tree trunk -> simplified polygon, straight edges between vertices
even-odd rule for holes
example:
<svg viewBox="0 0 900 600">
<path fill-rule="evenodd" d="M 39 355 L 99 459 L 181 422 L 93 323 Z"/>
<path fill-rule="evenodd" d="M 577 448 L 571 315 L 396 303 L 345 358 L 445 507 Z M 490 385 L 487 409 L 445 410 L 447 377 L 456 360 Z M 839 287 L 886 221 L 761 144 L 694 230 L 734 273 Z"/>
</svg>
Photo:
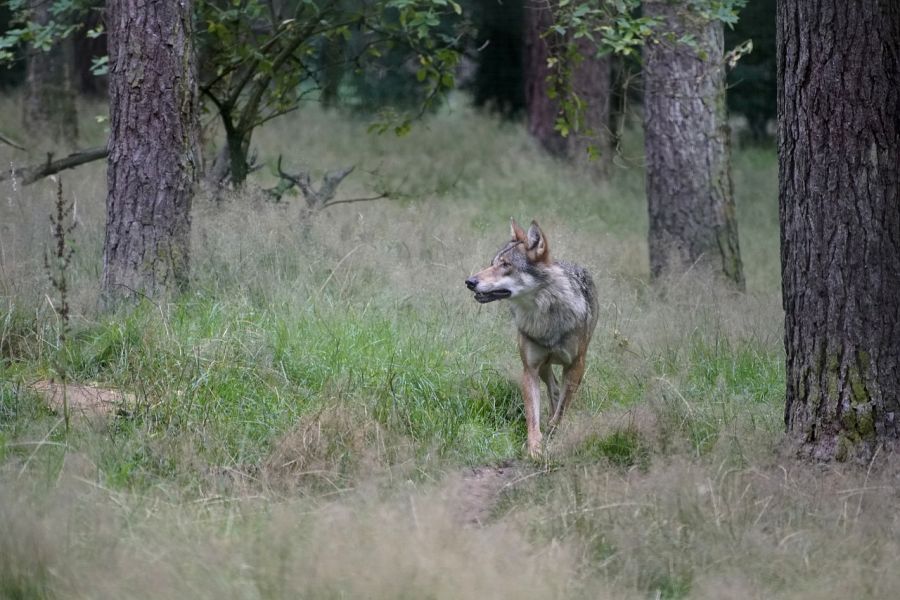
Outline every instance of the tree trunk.
<svg viewBox="0 0 900 600">
<path fill-rule="evenodd" d="M 547 34 L 554 22 L 553 8 L 555 0 L 546 0 L 525 5 L 525 48 L 524 53 L 525 97 L 529 131 L 551 155 L 571 160 L 592 174 L 601 178 L 606 177 L 611 160 L 611 139 L 608 126 L 611 85 L 611 64 L 608 56 L 598 57 L 595 44 L 585 37 L 575 40 Z M 569 75 L 571 91 L 583 104 L 579 113 L 577 126 L 571 127 L 569 135 L 564 138 L 556 129 L 557 119 L 562 115 L 559 102 L 550 96 L 548 89 L 553 73 L 548 66 L 548 60 L 552 55 L 560 61 L 573 61 Z M 547 40 L 552 40 L 558 47 L 551 47 Z M 568 49 L 573 49 L 575 56 L 569 55 Z"/>
<path fill-rule="evenodd" d="M 23 121 L 24 128 L 29 135 L 38 138 L 46 138 L 54 143 L 62 143 L 71 149 L 77 145 L 78 132 L 73 75 L 73 42 L 70 36 L 54 44 L 48 51 L 30 47 L 26 57 L 26 79 Z M 50 11 L 52 3 L 47 0 L 29 0 L 29 7 L 32 20 L 42 25 L 48 24 L 54 18 Z"/>
<path fill-rule="evenodd" d="M 607 177 L 612 161 L 612 146 L 609 125 L 611 86 L 611 65 L 610 54 L 598 58 L 596 46 L 588 38 L 580 38 L 574 42 L 580 61 L 572 68 L 572 90 L 584 105 L 578 131 L 569 136 L 569 154 L 572 159 L 590 173 L 601 179 Z"/>
<path fill-rule="evenodd" d="M 190 210 L 195 181 L 200 172 L 198 98 L 193 40 L 191 0 L 110 0 L 107 4 L 109 33 L 110 69 L 110 128 L 108 172 L 107 220 L 104 253 L 103 289 L 108 303 L 141 296 L 155 297 L 166 296 L 184 287 L 188 279 L 190 240 Z"/>
<path fill-rule="evenodd" d="M 658 35 L 647 41 L 644 50 L 644 119 L 651 275 L 655 278 L 671 273 L 682 273 L 698 265 L 724 275 L 742 289 L 744 284 L 730 171 L 729 133 L 726 121 L 723 50 L 723 24 L 719 21 L 708 21 L 686 5 L 674 5 L 662 0 L 649 0 L 643 3 L 645 15 L 659 17 L 662 21 Z M 693 35 L 695 46 L 677 41 L 682 35 Z"/>
<path fill-rule="evenodd" d="M 779 186 L 783 299 L 785 314 L 786 388 L 785 420 L 789 440 L 802 456 L 828 460 L 870 459 L 880 444 L 895 448 L 900 432 L 900 3 L 881 0 L 779 0 L 777 17 Z"/>
<path fill-rule="evenodd" d="M 547 63 L 551 50 L 544 35 L 553 24 L 553 14 L 549 1 L 540 1 L 526 4 L 525 10 L 524 45 L 524 62 L 525 96 L 528 130 L 547 152 L 555 156 L 564 157 L 569 153 L 568 141 L 554 128 L 559 114 L 559 104 L 548 96 L 548 78 L 552 75 Z"/>
</svg>

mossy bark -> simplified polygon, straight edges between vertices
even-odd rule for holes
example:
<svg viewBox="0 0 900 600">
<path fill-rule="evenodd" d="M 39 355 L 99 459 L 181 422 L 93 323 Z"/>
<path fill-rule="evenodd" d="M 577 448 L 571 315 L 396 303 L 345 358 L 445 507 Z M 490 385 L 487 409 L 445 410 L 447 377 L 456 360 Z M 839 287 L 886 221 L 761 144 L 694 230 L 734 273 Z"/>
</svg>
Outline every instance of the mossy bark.
<svg viewBox="0 0 900 600">
<path fill-rule="evenodd" d="M 110 122 L 108 174 L 107 219 L 104 253 L 103 289 L 108 305 L 123 299 L 144 296 L 154 298 L 171 295 L 186 285 L 189 271 L 191 201 L 200 167 L 197 81 L 193 41 L 191 0 L 171 1 L 122 0 L 108 3 Z"/>
<path fill-rule="evenodd" d="M 643 3 L 645 15 L 660 18 L 657 34 L 647 41 L 644 50 L 644 120 L 651 276 L 656 278 L 673 273 L 678 274 L 699 266 L 721 274 L 743 290 L 744 282 L 731 177 L 729 134 L 725 108 L 723 23 L 707 19 L 689 7 L 660 0 L 651 0 Z M 689 35 L 694 41 L 691 45 L 677 39 Z"/>
<path fill-rule="evenodd" d="M 786 389 L 785 421 L 789 440 L 800 455 L 824 460 L 869 460 L 880 445 L 895 446 L 900 435 L 900 3 L 875 0 L 778 0 L 778 139 L 783 302 L 785 313 Z"/>
</svg>

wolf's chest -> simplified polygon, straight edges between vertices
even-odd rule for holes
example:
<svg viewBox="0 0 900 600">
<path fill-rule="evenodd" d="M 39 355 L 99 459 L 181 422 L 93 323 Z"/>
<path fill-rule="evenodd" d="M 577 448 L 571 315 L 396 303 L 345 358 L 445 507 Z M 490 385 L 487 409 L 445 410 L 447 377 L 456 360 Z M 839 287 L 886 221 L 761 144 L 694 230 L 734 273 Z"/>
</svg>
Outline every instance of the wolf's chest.
<svg viewBox="0 0 900 600">
<path fill-rule="evenodd" d="M 536 352 L 551 357 L 554 363 L 569 364 L 577 352 L 577 332 L 579 321 L 576 315 L 570 311 L 548 310 L 527 310 L 514 310 L 514 316 L 517 328 Z"/>
</svg>

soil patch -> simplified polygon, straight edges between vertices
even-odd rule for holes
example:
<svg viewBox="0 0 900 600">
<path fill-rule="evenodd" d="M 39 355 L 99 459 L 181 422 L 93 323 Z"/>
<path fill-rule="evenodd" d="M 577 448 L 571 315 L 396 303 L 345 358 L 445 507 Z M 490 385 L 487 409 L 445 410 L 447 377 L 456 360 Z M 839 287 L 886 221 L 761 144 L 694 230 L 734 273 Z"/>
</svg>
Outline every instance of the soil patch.
<svg viewBox="0 0 900 600">
<path fill-rule="evenodd" d="M 68 407 L 70 415 L 91 417 L 102 416 L 130 411 L 135 406 L 135 398 L 133 394 L 114 389 L 84 384 L 69 383 L 65 385 L 47 380 L 34 382 L 29 388 L 42 395 L 50 408 L 60 414 L 64 412 L 64 397 Z"/>
<path fill-rule="evenodd" d="M 470 526 L 482 527 L 490 518 L 492 511 L 504 490 L 526 475 L 528 469 L 522 464 L 510 461 L 495 465 L 465 468 L 450 486 L 449 496 L 452 500 L 454 517 L 461 523 Z"/>
</svg>

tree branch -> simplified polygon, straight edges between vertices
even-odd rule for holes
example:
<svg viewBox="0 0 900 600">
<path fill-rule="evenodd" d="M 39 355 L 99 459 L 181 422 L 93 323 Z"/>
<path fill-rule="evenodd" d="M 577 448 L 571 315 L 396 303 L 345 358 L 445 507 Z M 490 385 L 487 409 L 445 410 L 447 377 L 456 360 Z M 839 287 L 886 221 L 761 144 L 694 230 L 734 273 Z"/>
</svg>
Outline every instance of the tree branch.
<svg viewBox="0 0 900 600">
<path fill-rule="evenodd" d="M 12 178 L 20 179 L 23 185 L 29 185 L 43 178 L 57 173 L 61 171 L 74 168 L 84 164 L 105 158 L 109 154 L 106 145 L 76 152 L 55 161 L 52 160 L 52 155 L 48 155 L 47 161 L 41 164 L 18 168 L 0 174 L 0 181 Z"/>
<path fill-rule="evenodd" d="M 0 133 L 0 142 L 4 143 L 10 146 L 19 150 L 26 150 L 26 148 L 20 145 L 13 141 L 8 137 Z"/>
<path fill-rule="evenodd" d="M 376 200 L 390 197 L 390 193 L 383 193 L 376 196 L 368 197 L 356 198 L 344 199 L 328 202 L 324 204 L 321 208 L 327 208 L 338 204 L 349 203 L 362 202 Z"/>
</svg>

